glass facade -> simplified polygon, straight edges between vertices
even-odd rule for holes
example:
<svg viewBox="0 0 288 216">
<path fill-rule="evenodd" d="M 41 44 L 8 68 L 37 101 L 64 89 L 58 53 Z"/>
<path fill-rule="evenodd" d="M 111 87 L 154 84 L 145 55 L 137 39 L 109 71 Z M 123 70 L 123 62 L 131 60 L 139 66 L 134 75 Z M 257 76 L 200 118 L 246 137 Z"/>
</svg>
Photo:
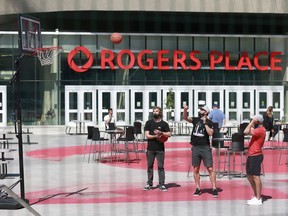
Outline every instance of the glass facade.
<svg viewBox="0 0 288 216">
<path fill-rule="evenodd" d="M 195 85 L 212 86 L 264 86 L 283 85 L 286 66 L 287 40 L 285 36 L 269 35 L 265 36 L 247 35 L 209 35 L 169 34 L 123 34 L 123 41 L 119 44 L 113 44 L 110 40 L 110 33 L 80 33 L 62 32 L 58 34 L 51 32 L 42 32 L 43 47 L 50 46 L 60 46 L 64 49 L 58 56 L 56 61 L 50 66 L 41 66 L 37 58 L 30 56 L 21 56 L 21 91 L 23 124 L 52 124 L 61 125 L 65 124 L 65 106 L 69 106 L 70 110 L 77 107 L 77 103 L 82 103 L 85 110 L 85 119 L 91 119 L 92 99 L 92 94 L 88 93 L 84 95 L 84 101 L 78 101 L 77 94 L 72 92 L 69 96 L 69 104 L 65 104 L 65 85 L 91 86 L 112 85 L 137 86 L 153 85 L 174 86 L 191 86 Z M 239 70 L 226 70 L 224 61 L 216 65 L 213 71 L 210 67 L 210 57 L 212 50 L 224 54 L 229 53 L 229 66 L 236 66 L 243 52 L 247 52 L 252 64 L 254 63 L 254 57 L 257 52 L 266 51 L 270 53 L 278 51 L 282 53 L 280 57 L 282 61 L 281 66 L 284 70 L 278 71 L 269 70 L 261 71 L 256 69 L 248 70 L 244 67 Z M 7 123 L 11 123 L 11 115 L 13 108 L 13 99 L 10 95 L 12 91 L 10 82 L 15 70 L 15 61 L 18 57 L 18 35 L 14 32 L 1 32 L 0 47 L 2 55 L 0 59 L 0 85 L 7 85 Z M 112 62 L 116 65 L 116 60 L 120 50 L 132 50 L 136 60 L 142 50 L 151 50 L 152 54 L 141 56 L 142 63 L 146 65 L 151 58 L 153 63 L 153 68 L 149 70 L 142 69 L 137 62 L 129 69 L 122 69 L 116 66 L 116 70 L 110 69 L 107 64 L 105 69 L 101 69 L 100 60 L 100 54 L 102 50 L 113 50 L 115 58 Z M 92 53 L 94 60 L 92 67 L 82 73 L 75 72 L 68 65 L 67 59 L 69 52 L 78 46 L 84 46 Z M 195 56 L 201 61 L 201 68 L 196 70 L 182 69 L 179 64 L 177 68 L 173 67 L 173 50 L 179 50 L 189 56 L 190 52 L 197 50 L 201 52 Z M 250 95 L 244 92 L 242 104 L 237 104 L 236 93 L 230 92 L 228 97 L 236 102 L 228 104 L 231 109 L 236 106 L 250 107 Z M 117 109 L 124 110 L 118 114 L 118 119 L 125 119 L 125 94 L 117 93 Z M 169 51 L 163 56 L 168 59 L 162 65 L 169 67 L 162 71 L 156 66 L 159 60 L 157 53 L 160 49 Z M 74 62 L 80 66 L 87 62 L 87 57 L 81 52 L 73 57 Z M 258 106 L 263 109 L 267 107 L 266 100 L 267 95 L 262 91 Z M 135 106 L 141 110 L 143 93 L 136 93 Z M 270 55 L 259 57 L 259 65 L 270 65 Z M 280 95 L 276 92 L 273 96 L 273 106 L 280 107 Z M 131 56 L 123 55 L 120 60 L 124 66 L 131 62 Z M 152 92 L 148 94 L 151 107 L 157 99 L 157 94 Z M 101 100 L 104 108 L 110 107 L 110 99 L 104 96 Z M 184 64 L 195 66 L 195 62 L 186 57 Z M 183 93 L 180 101 L 188 101 L 188 93 Z M 205 95 L 199 92 L 198 98 L 202 100 Z M 219 100 L 219 95 L 215 94 L 213 101 Z M 144 114 L 136 112 L 136 118 Z M 236 115 L 232 111 L 229 115 Z"/>
</svg>

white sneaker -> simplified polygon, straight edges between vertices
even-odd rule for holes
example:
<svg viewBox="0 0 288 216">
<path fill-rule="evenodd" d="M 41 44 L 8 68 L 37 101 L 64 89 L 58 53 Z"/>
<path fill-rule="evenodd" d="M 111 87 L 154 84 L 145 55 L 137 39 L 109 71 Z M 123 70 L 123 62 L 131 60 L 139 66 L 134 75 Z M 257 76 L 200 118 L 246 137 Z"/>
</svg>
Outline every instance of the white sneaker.
<svg viewBox="0 0 288 216">
<path fill-rule="evenodd" d="M 264 204 L 262 203 L 262 199 L 260 199 L 262 198 L 258 199 L 255 197 L 254 196 L 251 200 L 247 201 L 247 205 L 260 205 Z"/>
<path fill-rule="evenodd" d="M 253 200 L 258 199 L 254 196 L 253 197 L 252 195 L 250 200 L 247 200 L 247 204 L 250 204 L 248 203 L 255 201 Z"/>
</svg>

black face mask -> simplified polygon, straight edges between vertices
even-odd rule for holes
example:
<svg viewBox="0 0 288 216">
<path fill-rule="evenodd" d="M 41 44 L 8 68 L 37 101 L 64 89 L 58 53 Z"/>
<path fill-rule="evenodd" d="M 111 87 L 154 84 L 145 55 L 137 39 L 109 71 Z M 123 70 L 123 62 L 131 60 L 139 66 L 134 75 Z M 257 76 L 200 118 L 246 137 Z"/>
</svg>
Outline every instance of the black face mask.
<svg viewBox="0 0 288 216">
<path fill-rule="evenodd" d="M 161 115 L 154 113 L 156 114 L 153 114 L 154 119 L 158 119 L 160 116 Z"/>
<path fill-rule="evenodd" d="M 258 128 L 259 126 L 259 124 L 255 124 L 254 127 L 254 128 Z"/>
<path fill-rule="evenodd" d="M 204 116 L 206 114 L 199 112 L 198 113 L 198 117 L 200 118 Z"/>
</svg>

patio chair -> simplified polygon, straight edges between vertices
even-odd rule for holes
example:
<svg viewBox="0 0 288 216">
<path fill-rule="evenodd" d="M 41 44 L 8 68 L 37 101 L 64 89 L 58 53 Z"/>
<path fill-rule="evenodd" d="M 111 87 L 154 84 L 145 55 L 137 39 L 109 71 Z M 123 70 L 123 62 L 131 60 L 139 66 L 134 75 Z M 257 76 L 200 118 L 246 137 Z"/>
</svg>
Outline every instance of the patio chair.
<svg viewBox="0 0 288 216">
<path fill-rule="evenodd" d="M 98 157 L 97 162 L 101 161 L 102 155 L 101 156 L 102 152 L 103 145 L 102 147 L 103 142 L 109 140 L 109 139 L 104 138 L 100 136 L 100 133 L 99 128 L 95 127 L 93 127 L 93 134 L 91 140 L 90 147 L 89 147 L 88 164 L 90 161 L 90 157 L 92 153 L 93 155 L 93 160 L 96 160 L 96 153 L 98 153 Z M 85 148 L 84 156 L 85 158 L 86 150 L 86 149 Z M 98 142 L 98 146 L 97 144 Z"/>
<path fill-rule="evenodd" d="M 124 152 L 125 154 L 125 161 L 128 162 L 130 161 L 129 151 L 130 152 L 136 153 L 135 154 L 136 159 L 139 163 L 139 157 L 138 153 L 137 144 L 135 141 L 134 131 L 134 127 L 129 126 L 131 127 L 126 127 L 125 136 L 126 137 L 120 137 L 116 140 L 119 142 L 124 142 L 124 149 L 119 149 L 118 153 L 119 152 L 120 153 Z M 132 149 L 129 149 L 129 143 L 132 143 Z"/>
<path fill-rule="evenodd" d="M 245 164 L 243 160 L 243 156 L 245 155 L 244 140 L 244 134 L 240 133 L 234 133 L 232 136 L 231 146 L 228 150 L 228 178 L 231 179 L 230 177 L 231 175 L 231 165 L 233 165 L 233 169 L 235 172 L 235 166 L 236 164 L 235 159 L 235 155 L 238 154 L 240 155 L 240 162 L 241 170 L 240 175 L 242 179 L 243 175 L 243 167 Z M 231 162 L 231 155 L 233 155 L 233 162 Z"/>
</svg>

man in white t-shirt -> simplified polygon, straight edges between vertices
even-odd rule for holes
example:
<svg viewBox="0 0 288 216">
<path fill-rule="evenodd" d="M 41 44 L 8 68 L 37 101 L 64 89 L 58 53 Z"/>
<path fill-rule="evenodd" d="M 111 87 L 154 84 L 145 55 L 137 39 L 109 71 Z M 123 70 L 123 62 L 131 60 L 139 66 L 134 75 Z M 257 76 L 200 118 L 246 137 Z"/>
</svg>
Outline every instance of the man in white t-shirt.
<svg viewBox="0 0 288 216">
<path fill-rule="evenodd" d="M 111 108 L 108 109 L 108 114 L 104 116 L 105 125 L 106 129 L 109 129 L 109 123 L 114 123 L 115 125 L 115 119 L 113 115 L 113 109 Z"/>
<path fill-rule="evenodd" d="M 111 108 L 108 109 L 108 114 L 104 116 L 105 125 L 106 129 L 110 129 L 112 128 L 109 128 L 109 123 L 114 123 L 115 128 L 113 128 L 114 130 L 118 130 L 120 133 L 121 131 L 120 136 L 121 138 L 125 133 L 123 129 L 121 128 L 117 128 L 115 122 L 116 124 L 116 121 L 113 115 L 113 109 Z"/>
</svg>

